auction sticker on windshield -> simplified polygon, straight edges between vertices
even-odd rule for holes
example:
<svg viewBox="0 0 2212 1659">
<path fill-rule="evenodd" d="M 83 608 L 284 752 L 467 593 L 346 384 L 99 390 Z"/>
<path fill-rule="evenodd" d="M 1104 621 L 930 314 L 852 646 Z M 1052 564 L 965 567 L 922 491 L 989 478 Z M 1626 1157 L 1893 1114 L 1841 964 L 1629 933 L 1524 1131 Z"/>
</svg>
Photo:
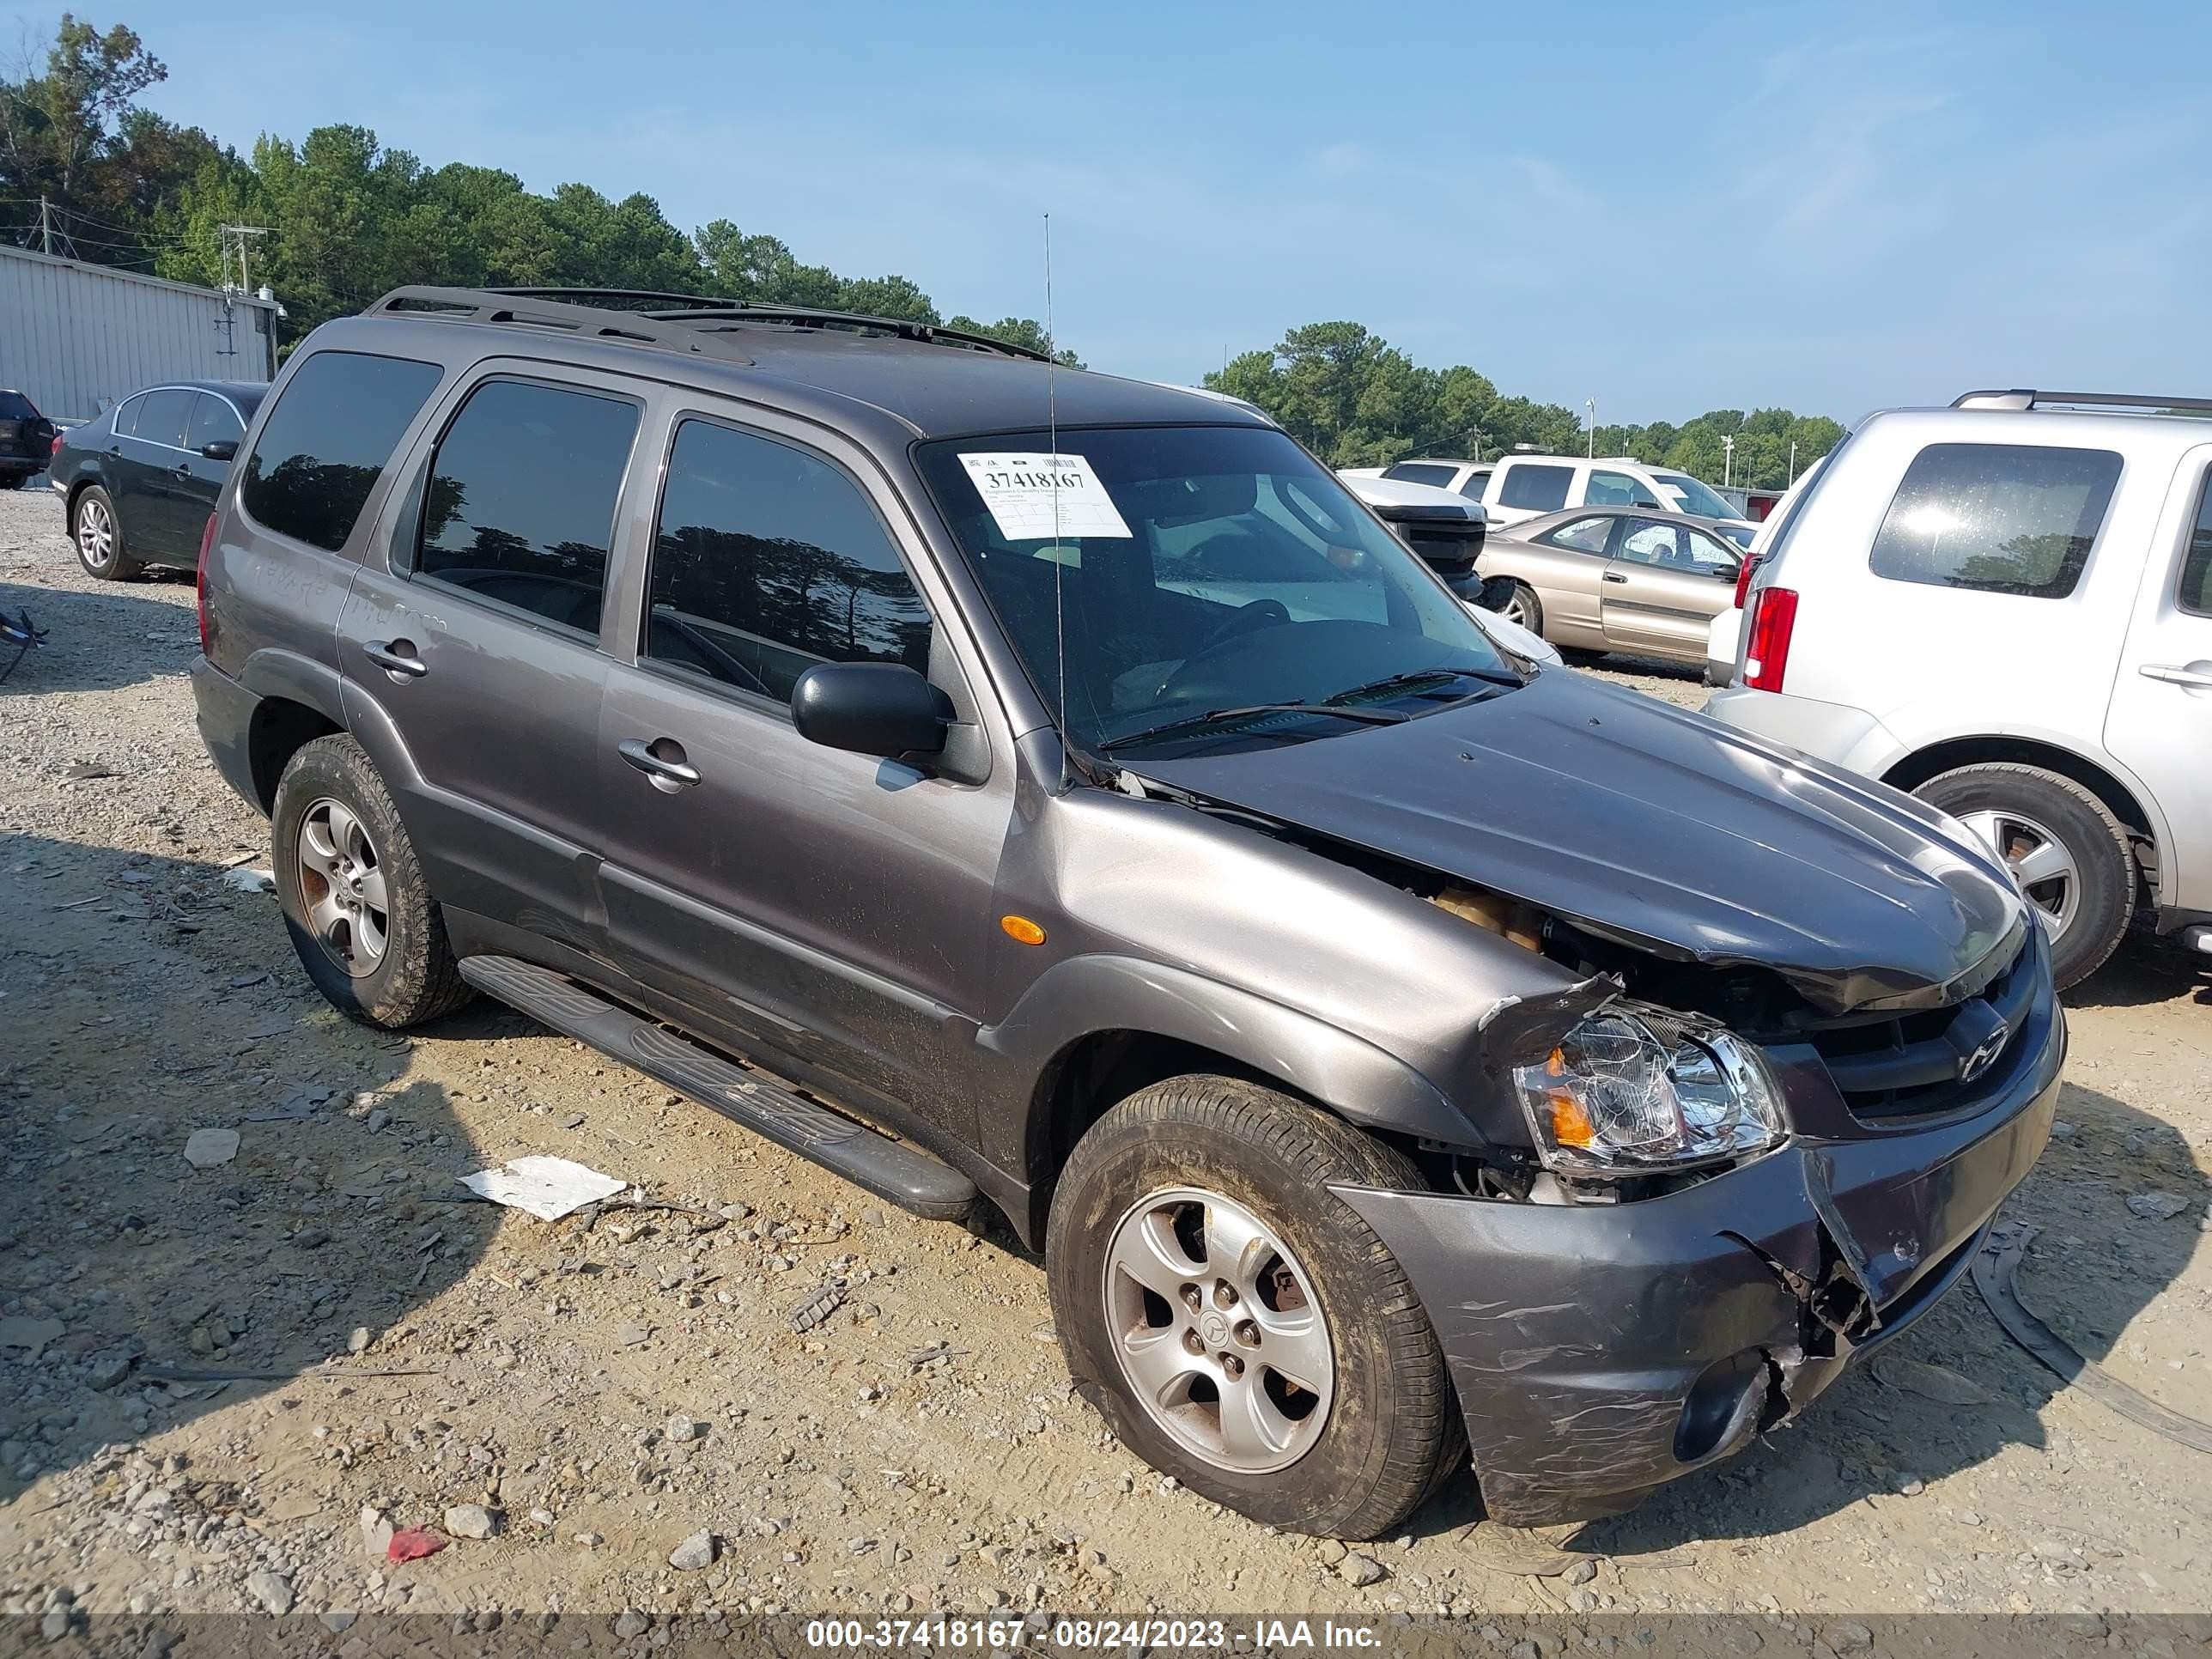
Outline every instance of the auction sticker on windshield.
<svg viewBox="0 0 2212 1659">
<path fill-rule="evenodd" d="M 1013 542 L 1088 537 L 1131 538 L 1132 534 L 1104 487 L 1082 455 L 1031 453 L 963 453 L 960 459 L 1003 535 Z"/>
</svg>

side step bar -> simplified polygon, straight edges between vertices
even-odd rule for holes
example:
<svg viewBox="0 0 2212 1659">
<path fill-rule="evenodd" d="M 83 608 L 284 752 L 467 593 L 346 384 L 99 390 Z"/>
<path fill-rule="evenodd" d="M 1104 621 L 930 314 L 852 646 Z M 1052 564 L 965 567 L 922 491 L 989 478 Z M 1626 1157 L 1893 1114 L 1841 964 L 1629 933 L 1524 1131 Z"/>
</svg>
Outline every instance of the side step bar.
<svg viewBox="0 0 2212 1659">
<path fill-rule="evenodd" d="M 888 1201 L 928 1218 L 951 1220 L 964 1218 L 978 1196 L 978 1188 L 966 1176 L 926 1152 L 855 1123 L 660 1026 L 649 1023 L 566 977 L 517 958 L 473 955 L 458 963 L 462 977 L 479 989 L 805 1158 L 809 1158 Z"/>
</svg>

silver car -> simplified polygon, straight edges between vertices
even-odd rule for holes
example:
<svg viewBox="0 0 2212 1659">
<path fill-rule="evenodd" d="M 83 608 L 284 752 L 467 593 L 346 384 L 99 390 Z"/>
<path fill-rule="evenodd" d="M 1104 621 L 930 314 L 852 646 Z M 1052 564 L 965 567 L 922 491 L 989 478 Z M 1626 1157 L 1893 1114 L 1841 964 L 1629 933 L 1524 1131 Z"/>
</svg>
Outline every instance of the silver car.
<svg viewBox="0 0 2212 1659">
<path fill-rule="evenodd" d="M 1731 606 L 1743 556 L 1703 519 L 1645 509 L 1582 507 L 1545 515 L 1503 528 L 1493 526 L 1480 562 L 1484 605 L 1560 647 L 1704 662 L 1711 618 Z"/>
</svg>

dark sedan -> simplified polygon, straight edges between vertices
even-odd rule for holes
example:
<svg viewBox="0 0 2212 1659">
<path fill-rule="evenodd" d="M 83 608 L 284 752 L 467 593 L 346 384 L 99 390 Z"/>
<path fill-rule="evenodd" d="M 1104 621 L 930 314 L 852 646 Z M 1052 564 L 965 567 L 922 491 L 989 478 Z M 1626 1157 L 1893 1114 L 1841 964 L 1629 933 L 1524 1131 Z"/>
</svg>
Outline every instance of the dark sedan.
<svg viewBox="0 0 2212 1659">
<path fill-rule="evenodd" d="M 111 580 L 129 580 L 148 565 L 193 566 L 216 498 L 267 386 L 258 384 L 207 380 L 173 383 L 147 389 L 123 401 L 109 414 L 65 432 L 49 467 L 52 489 L 63 495 L 69 532 L 83 567 L 93 575 Z"/>
</svg>

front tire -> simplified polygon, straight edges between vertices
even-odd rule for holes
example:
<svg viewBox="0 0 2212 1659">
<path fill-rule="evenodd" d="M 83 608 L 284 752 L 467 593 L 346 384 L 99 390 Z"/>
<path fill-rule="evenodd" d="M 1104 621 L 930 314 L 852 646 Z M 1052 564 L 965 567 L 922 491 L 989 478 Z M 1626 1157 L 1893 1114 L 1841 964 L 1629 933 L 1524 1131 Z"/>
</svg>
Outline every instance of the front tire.
<svg viewBox="0 0 2212 1659">
<path fill-rule="evenodd" d="M 384 1030 L 399 1030 L 428 1021 L 465 1004 L 474 994 L 459 974 L 440 910 L 430 895 L 404 827 L 374 764 L 349 736 L 338 733 L 305 744 L 287 764 L 277 786 L 271 817 L 276 887 L 288 929 L 309 978 L 332 1005 L 360 1022 Z"/>
<path fill-rule="evenodd" d="M 1455 1466 L 1464 1435 L 1437 1340 L 1412 1285 L 1382 1240 L 1328 1188 L 1334 1182 L 1401 1188 L 1423 1184 L 1408 1158 L 1311 1106 L 1251 1082 L 1216 1076 L 1183 1076 L 1154 1085 L 1115 1105 L 1084 1136 L 1062 1173 L 1048 1231 L 1048 1273 L 1059 1339 L 1078 1388 L 1137 1455 L 1200 1494 L 1267 1524 L 1324 1535 L 1365 1539 L 1388 1530 L 1417 1507 Z"/>
<path fill-rule="evenodd" d="M 80 494 L 71 507 L 70 530 L 81 563 L 88 574 L 101 580 L 129 580 L 143 574 L 143 564 L 129 556 L 124 532 L 111 497 L 100 486 L 90 486 Z"/>
<path fill-rule="evenodd" d="M 1920 798 L 1957 817 L 2006 860 L 2051 933 L 2054 981 L 2062 991 L 2081 981 L 2106 962 L 2126 933 L 2136 899 L 2136 867 L 2127 832 L 2098 796 L 2071 778 L 2048 769 L 2012 763 L 1983 763 L 1942 773 L 1913 792 Z"/>
</svg>

